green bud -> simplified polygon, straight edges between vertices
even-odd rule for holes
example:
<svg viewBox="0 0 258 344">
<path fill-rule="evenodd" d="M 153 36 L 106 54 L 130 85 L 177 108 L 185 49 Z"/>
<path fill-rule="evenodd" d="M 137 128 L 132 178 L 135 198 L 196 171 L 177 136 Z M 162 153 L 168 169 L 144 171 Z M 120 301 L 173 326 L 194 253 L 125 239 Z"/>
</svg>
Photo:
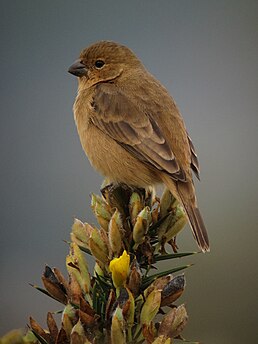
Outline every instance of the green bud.
<svg viewBox="0 0 258 344">
<path fill-rule="evenodd" d="M 103 272 L 102 267 L 97 263 L 99 262 L 96 262 L 94 268 L 94 274 L 95 278 L 97 273 L 98 276 L 104 276 L 104 270 Z"/>
<path fill-rule="evenodd" d="M 108 228 L 109 222 L 111 218 L 111 210 L 109 206 L 104 199 L 94 194 L 92 194 L 92 198 L 91 205 L 93 211 L 101 227 L 107 231 L 108 231 Z"/>
<path fill-rule="evenodd" d="M 91 234 L 91 236 L 89 240 L 89 247 L 92 253 L 95 258 L 103 263 L 107 263 L 108 262 L 108 258 L 109 252 L 108 248 L 105 242 L 102 238 L 100 234 L 100 231 L 95 228 L 94 228 Z"/>
<path fill-rule="evenodd" d="M 72 329 L 71 334 L 71 344 L 85 344 L 86 340 L 86 335 L 85 337 L 84 329 L 82 325 L 80 320 L 79 320 Z"/>
<path fill-rule="evenodd" d="M 139 213 L 143 208 L 144 206 L 142 198 L 137 192 L 133 192 L 130 198 L 129 205 L 129 211 L 132 224 L 134 225 L 137 217 Z"/>
<path fill-rule="evenodd" d="M 73 324 L 77 318 L 75 309 L 74 308 L 71 304 L 67 304 L 67 305 L 64 309 L 62 315 L 62 327 L 65 331 L 68 338 L 70 338 L 70 336 L 73 326 Z"/>
<path fill-rule="evenodd" d="M 0 339 L 0 343 L 3 344 L 23 344 L 23 334 L 21 330 L 14 330 L 10 332 L 9 332 L 1 338 Z"/>
<path fill-rule="evenodd" d="M 162 241 L 163 237 L 165 234 L 167 230 L 170 226 L 171 220 L 172 222 L 173 215 L 171 212 L 162 222 L 159 226 L 157 232 L 159 241 Z"/>
<path fill-rule="evenodd" d="M 173 216 L 170 220 L 171 220 L 169 226 L 169 227 L 163 236 L 163 240 L 164 238 L 166 242 L 168 242 L 174 237 L 183 229 L 187 222 L 187 218 L 184 211 L 183 207 L 179 204 L 178 204 L 175 210 L 175 212 Z"/>
<path fill-rule="evenodd" d="M 93 229 L 94 228 L 87 223 L 84 223 L 79 220 L 75 218 L 74 221 L 74 223 L 72 227 L 71 237 L 71 241 L 74 242 L 79 246 L 86 248 L 88 248 L 88 241 L 90 236 Z"/>
<path fill-rule="evenodd" d="M 136 245 L 136 247 L 144 242 L 146 233 L 147 233 L 151 220 L 151 216 L 150 209 L 147 205 L 138 215 L 133 229 L 133 239 Z"/>
<path fill-rule="evenodd" d="M 24 337 L 23 338 L 23 342 L 21 343 L 26 344 L 38 344 L 38 340 L 37 339 L 33 333 L 32 331 L 28 331 Z M 3 344 L 5 344 L 5 342 L 0 342 Z M 10 342 L 6 342 L 9 344 L 10 344 Z"/>
<path fill-rule="evenodd" d="M 158 312 L 160 307 L 161 301 L 161 290 L 155 289 L 148 295 L 145 302 L 143 305 L 140 316 L 140 320 L 141 324 L 146 324 L 148 327 L 154 318 Z"/>
<path fill-rule="evenodd" d="M 168 188 L 165 188 L 161 197 L 160 204 L 160 218 L 162 218 L 168 214 L 172 209 L 176 201 L 175 197 L 172 195 Z"/>
<path fill-rule="evenodd" d="M 86 260 L 84 255 L 76 243 L 71 243 L 70 246 L 70 255 L 67 256 L 66 260 L 66 264 L 68 272 L 69 273 L 73 273 L 79 284 L 82 290 L 85 294 L 89 294 L 90 286 L 91 280 L 90 282 L 90 277 Z"/>
<path fill-rule="evenodd" d="M 121 215 L 118 211 L 117 208 L 116 210 L 112 216 L 111 219 L 109 223 L 108 234 L 109 242 L 112 252 L 117 256 L 121 252 L 122 248 L 122 224 Z"/>
<path fill-rule="evenodd" d="M 111 331 L 111 338 L 112 344 L 126 344 L 125 325 L 125 323 L 122 310 L 120 307 L 117 307 L 114 313 L 112 318 Z"/>
</svg>

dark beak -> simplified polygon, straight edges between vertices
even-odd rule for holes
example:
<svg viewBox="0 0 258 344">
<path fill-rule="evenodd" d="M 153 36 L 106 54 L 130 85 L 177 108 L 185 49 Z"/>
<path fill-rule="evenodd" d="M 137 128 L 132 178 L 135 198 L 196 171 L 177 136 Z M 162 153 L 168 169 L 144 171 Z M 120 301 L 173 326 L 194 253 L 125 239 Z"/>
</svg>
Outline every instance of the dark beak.
<svg viewBox="0 0 258 344">
<path fill-rule="evenodd" d="M 81 77 L 86 75 L 87 74 L 87 70 L 85 66 L 81 61 L 82 60 L 77 60 L 69 67 L 68 72 L 78 77 Z"/>
</svg>

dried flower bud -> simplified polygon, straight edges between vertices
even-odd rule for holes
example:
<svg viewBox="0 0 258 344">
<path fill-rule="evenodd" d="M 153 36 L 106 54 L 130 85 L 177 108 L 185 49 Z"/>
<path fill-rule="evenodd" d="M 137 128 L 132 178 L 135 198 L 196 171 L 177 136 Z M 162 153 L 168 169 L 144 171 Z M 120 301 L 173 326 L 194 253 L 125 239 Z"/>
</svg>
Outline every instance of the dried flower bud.
<svg viewBox="0 0 258 344">
<path fill-rule="evenodd" d="M 155 289 L 158 289 L 162 291 L 167 284 L 168 284 L 172 277 L 171 275 L 166 275 L 168 276 L 164 276 L 156 278 L 150 285 L 147 289 L 144 290 L 144 297 L 147 298 L 150 293 Z"/>
<path fill-rule="evenodd" d="M 171 304 L 180 297 L 184 290 L 185 286 L 185 278 L 183 274 L 175 277 L 165 285 L 162 291 L 161 296 L 161 307 L 166 306 Z"/>
<path fill-rule="evenodd" d="M 138 296 L 139 294 L 140 286 L 141 284 L 142 274 L 140 270 L 139 264 L 138 264 L 136 259 L 135 259 L 132 264 L 128 280 L 128 288 L 130 289 L 134 296 Z"/>
<path fill-rule="evenodd" d="M 29 319 L 31 329 L 38 335 L 41 336 L 48 344 L 50 341 L 50 334 L 44 331 L 44 330 L 31 316 Z"/>
<path fill-rule="evenodd" d="M 154 340 L 156 335 L 156 330 L 152 321 L 148 325 L 144 323 L 142 326 L 142 334 L 146 340 L 147 343 L 153 343 Z"/>
<path fill-rule="evenodd" d="M 118 304 L 121 309 L 122 309 L 122 313 L 127 326 L 131 327 L 134 323 L 134 319 L 135 307 L 134 297 L 130 290 L 127 288 L 121 288 L 119 291 L 119 296 L 115 303 L 114 304 L 114 308 L 117 307 Z"/>
<path fill-rule="evenodd" d="M 56 339 L 58 335 L 58 329 L 55 319 L 54 320 L 53 316 L 51 312 L 48 312 L 47 315 L 47 323 L 49 330 L 49 331 L 51 338 L 53 338 L 56 342 Z"/>
<path fill-rule="evenodd" d="M 166 337 L 173 338 L 177 337 L 182 331 L 184 328 L 187 322 L 188 316 L 184 305 L 181 305 L 177 308 L 172 308 L 163 318 L 160 325 L 158 333 L 160 335 L 165 335 Z"/>
<path fill-rule="evenodd" d="M 44 272 L 42 276 L 42 281 L 46 289 L 52 297 L 64 304 L 68 303 L 67 302 L 67 298 L 66 291 L 62 283 L 60 283 L 57 277 L 52 269 L 48 266 L 46 266 Z"/>
<path fill-rule="evenodd" d="M 114 290 L 112 288 L 110 291 L 106 305 L 105 315 L 105 319 L 107 324 L 111 322 L 111 318 L 114 308 L 115 308 L 114 305 L 116 301 L 116 294 Z"/>
<path fill-rule="evenodd" d="M 127 291 L 129 296 L 127 304 L 127 311 L 123 313 L 124 316 L 126 320 L 127 326 L 132 327 L 134 325 L 135 307 L 135 302 L 134 297 L 130 290 L 127 287 L 126 289 Z"/>
<path fill-rule="evenodd" d="M 82 324 L 82 325 L 86 327 L 87 329 L 92 328 L 96 325 L 96 321 L 95 316 L 90 315 L 80 310 L 79 311 L 79 317 Z"/>
<path fill-rule="evenodd" d="M 55 344 L 70 344 L 70 334 L 71 330 L 69 333 L 69 337 L 66 333 L 66 332 L 62 326 L 58 334 Z M 39 342 L 35 343 L 38 344 L 38 343 Z"/>
<path fill-rule="evenodd" d="M 76 305 L 79 305 L 80 299 L 83 294 L 81 287 L 78 281 L 77 276 L 72 272 L 74 271 L 70 271 L 69 274 L 69 298 L 70 302 Z M 86 295 L 88 295 L 87 293 Z"/>
<path fill-rule="evenodd" d="M 93 310 L 92 305 L 88 304 L 90 303 L 88 302 L 83 298 L 85 297 L 81 297 L 80 300 L 80 310 L 89 315 L 93 317 L 94 315 L 95 317 L 96 313 L 94 309 Z"/>
</svg>

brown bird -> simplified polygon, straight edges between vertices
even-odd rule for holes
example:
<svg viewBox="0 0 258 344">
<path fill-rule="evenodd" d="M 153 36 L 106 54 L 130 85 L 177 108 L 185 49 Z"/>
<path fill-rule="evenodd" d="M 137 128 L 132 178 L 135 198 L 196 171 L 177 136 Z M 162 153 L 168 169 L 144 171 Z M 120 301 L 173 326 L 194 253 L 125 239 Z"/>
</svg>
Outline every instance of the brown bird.
<svg viewBox="0 0 258 344">
<path fill-rule="evenodd" d="M 82 51 L 78 60 L 69 68 L 69 72 L 78 77 L 78 93 L 74 105 L 74 115 L 82 146 L 92 165 L 103 175 L 115 183 L 123 183 L 137 187 L 145 187 L 159 183 L 164 183 L 183 206 L 187 215 L 195 238 L 202 251 L 209 251 L 209 243 L 206 229 L 197 205 L 191 170 L 192 170 L 199 180 L 199 165 L 193 144 L 186 130 L 184 122 L 174 101 L 164 86 L 147 71 L 141 62 L 130 49 L 125 46 L 109 41 L 100 41 L 90 46 Z"/>
</svg>

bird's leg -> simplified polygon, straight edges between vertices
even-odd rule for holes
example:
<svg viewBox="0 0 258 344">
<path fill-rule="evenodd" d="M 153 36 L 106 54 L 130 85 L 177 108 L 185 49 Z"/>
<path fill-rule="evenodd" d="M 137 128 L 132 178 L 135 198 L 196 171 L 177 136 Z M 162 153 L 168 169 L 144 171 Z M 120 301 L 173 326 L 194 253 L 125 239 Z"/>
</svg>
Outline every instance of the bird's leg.
<svg viewBox="0 0 258 344">
<path fill-rule="evenodd" d="M 124 212 L 132 193 L 131 187 L 125 184 L 111 183 L 107 185 L 106 185 L 100 190 L 102 194 L 106 201 L 110 204 L 112 208 L 118 208 L 121 212 L 121 208 L 123 209 L 122 213 Z"/>
<path fill-rule="evenodd" d="M 141 188 L 133 186 L 128 185 L 124 183 L 111 183 L 106 185 L 100 190 L 103 196 L 109 204 L 113 207 L 117 207 L 118 200 L 120 204 L 124 206 L 129 203 L 130 198 L 133 192 L 136 192 L 144 199 L 148 196 L 147 191 L 143 188 Z"/>
<path fill-rule="evenodd" d="M 108 196 L 108 194 L 113 190 L 111 189 L 115 186 L 113 185 L 115 184 L 111 183 L 106 185 L 100 189 L 102 195 L 106 200 Z M 104 183 L 103 181 L 103 183 L 102 186 Z"/>
<path fill-rule="evenodd" d="M 132 231 L 132 225 L 130 221 L 130 212 L 129 207 L 130 199 L 133 193 L 136 192 L 139 194 L 142 199 L 143 204 L 146 197 L 147 197 L 146 192 L 144 188 L 140 188 L 128 185 L 124 183 L 111 183 L 105 186 L 100 190 L 103 196 L 106 201 L 113 209 L 116 208 L 121 215 L 123 223 L 123 227 L 125 231 L 125 237 L 129 243 L 131 241 Z"/>
</svg>

